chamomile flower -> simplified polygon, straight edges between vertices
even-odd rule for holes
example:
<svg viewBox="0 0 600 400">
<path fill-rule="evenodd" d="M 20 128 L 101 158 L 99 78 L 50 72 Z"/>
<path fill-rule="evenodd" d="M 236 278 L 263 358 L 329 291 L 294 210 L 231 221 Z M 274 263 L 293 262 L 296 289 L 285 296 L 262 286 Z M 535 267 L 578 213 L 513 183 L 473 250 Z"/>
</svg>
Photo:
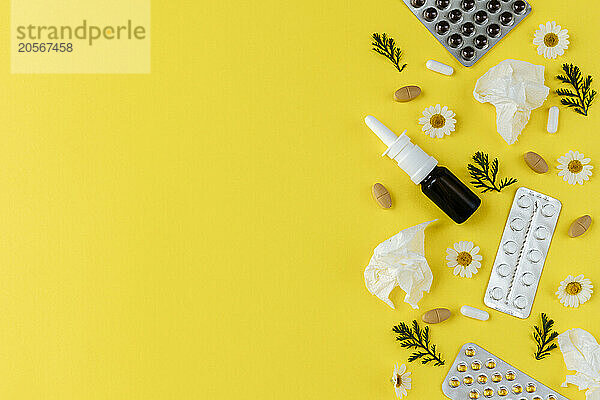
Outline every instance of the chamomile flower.
<svg viewBox="0 0 600 400">
<path fill-rule="evenodd" d="M 407 390 L 411 389 L 411 383 L 410 372 L 406 372 L 406 367 L 403 363 L 399 368 L 396 363 L 394 370 L 391 380 L 394 386 L 397 398 L 401 398 L 407 395 Z"/>
<path fill-rule="evenodd" d="M 585 158 L 584 154 L 572 150 L 562 156 L 556 161 L 560 164 L 556 167 L 560 170 L 558 175 L 562 177 L 564 181 L 572 185 L 581 184 L 588 180 L 592 173 L 593 166 L 589 165 L 591 158 Z"/>
<path fill-rule="evenodd" d="M 570 43 L 568 39 L 569 37 L 567 29 L 561 29 L 561 25 L 557 25 L 555 21 L 550 21 L 545 24 L 539 24 L 540 29 L 536 30 L 534 35 L 533 44 L 538 46 L 537 51 L 539 55 L 543 55 L 547 59 L 555 59 L 558 55 L 563 55 L 565 51 Z"/>
<path fill-rule="evenodd" d="M 433 138 L 442 138 L 446 135 L 450 135 L 455 129 L 456 120 L 455 119 L 455 113 L 446 106 L 440 107 L 442 105 L 438 104 L 427 108 L 422 112 L 423 116 L 419 118 L 419 124 L 423 125 L 422 130 L 423 132 Z"/>
<path fill-rule="evenodd" d="M 555 294 L 557 295 L 561 303 L 566 307 L 571 307 L 575 308 L 589 300 L 593 292 L 593 286 L 591 283 L 590 279 L 584 278 L 583 274 L 576 277 L 568 275 L 566 279 L 561 282 L 559 287 Z"/>
<path fill-rule="evenodd" d="M 482 256 L 478 254 L 480 249 L 478 246 L 474 246 L 474 243 L 470 241 L 462 241 L 454 243 L 453 248 L 447 248 L 447 254 L 446 258 L 447 262 L 447 266 L 454 269 L 453 271 L 454 275 L 459 275 L 463 277 L 471 278 L 475 274 L 476 274 L 481 266 Z"/>
</svg>

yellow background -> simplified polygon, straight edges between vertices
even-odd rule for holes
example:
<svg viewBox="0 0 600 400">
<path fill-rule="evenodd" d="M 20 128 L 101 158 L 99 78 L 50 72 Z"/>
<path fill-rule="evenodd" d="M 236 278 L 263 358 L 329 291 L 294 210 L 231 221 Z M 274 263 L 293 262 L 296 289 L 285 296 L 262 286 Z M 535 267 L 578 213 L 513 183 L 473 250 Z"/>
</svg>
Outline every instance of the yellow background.
<svg viewBox="0 0 600 400">
<path fill-rule="evenodd" d="M 471 95 L 476 78 L 507 57 L 546 65 L 547 84 L 555 90 L 561 61 L 573 61 L 600 79 L 596 42 L 600 8 L 590 2 L 532 1 L 534 12 L 474 67 L 465 70 L 436 42 L 400 1 L 253 1 L 152 2 L 152 75 L 10 75 L 10 46 L 0 46 L 2 138 L 0 148 L 0 344 L 0 397 L 16 399 L 394 399 L 389 379 L 395 362 L 405 362 L 409 353 L 393 340 L 392 325 L 420 317 L 422 311 L 443 305 L 455 313 L 449 321 L 432 327 L 432 337 L 448 363 L 443 367 L 408 364 L 414 380 L 408 399 L 442 399 L 441 382 L 461 345 L 472 340 L 572 399 L 585 399 L 582 391 L 558 388 L 566 373 L 559 351 L 542 361 L 534 361 L 531 328 L 541 311 L 555 319 L 557 331 L 582 326 L 600 339 L 599 294 L 577 310 L 563 308 L 553 294 L 565 275 L 583 273 L 600 286 L 596 249 L 600 239 L 596 225 L 581 239 L 567 238 L 569 222 L 585 213 L 598 216 L 597 175 L 583 186 L 569 186 L 556 175 L 555 160 L 570 149 L 582 151 L 598 166 L 600 104 L 593 105 L 588 119 L 562 108 L 559 132 L 554 136 L 544 132 L 548 106 L 559 104 L 555 94 L 536 112 L 516 145 L 508 146 L 496 132 L 494 107 L 476 102 Z M 564 205 L 530 319 L 524 321 L 493 311 L 488 323 L 455 315 L 463 303 L 483 308 L 482 298 L 514 191 L 521 185 L 558 197 Z M 398 133 L 405 127 L 415 142 L 466 181 L 469 156 L 481 149 L 501 158 L 501 175 L 518 177 L 519 183 L 499 193 L 484 194 L 482 208 L 465 225 L 455 225 L 434 206 L 391 160 L 378 157 L 384 148 L 362 121 L 370 112 Z M 431 291 L 414 311 L 397 296 L 395 312 L 365 290 L 362 274 L 375 246 L 402 229 L 438 217 L 440 222 L 427 229 L 426 254 L 435 277 Z M 554 19 L 570 30 L 572 43 L 565 57 L 552 61 L 538 56 L 531 41 L 538 24 Z M 483 267 L 473 279 L 456 278 L 445 265 L 445 249 L 457 240 L 472 240 L 482 248 Z M 416 120 L 426 105 L 447 104 L 457 113 L 457 132 L 441 141 L 420 134 Z M 408 66 L 401 74 L 384 58 L 370 51 L 370 34 L 385 31 L 398 40 Z M 521 155 L 531 149 L 545 156 L 553 170 L 538 177 L 524 165 Z M 369 192 L 376 180 L 385 184 L 393 194 L 393 210 L 378 209 Z M 392 91 L 408 83 L 422 86 L 423 94 L 410 104 L 393 103 Z M 423 67 L 429 57 L 456 67 L 453 77 L 434 74 Z M 9 2 L 4 0 L 0 34 L 9 38 Z"/>
</svg>

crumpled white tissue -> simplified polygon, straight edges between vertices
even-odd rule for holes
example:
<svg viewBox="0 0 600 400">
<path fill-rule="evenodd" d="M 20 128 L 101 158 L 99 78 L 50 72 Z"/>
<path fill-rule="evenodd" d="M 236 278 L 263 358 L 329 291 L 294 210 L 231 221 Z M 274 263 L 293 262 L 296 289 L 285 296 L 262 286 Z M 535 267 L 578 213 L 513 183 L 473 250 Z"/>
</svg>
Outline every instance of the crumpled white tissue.
<svg viewBox="0 0 600 400">
<path fill-rule="evenodd" d="M 476 100 L 482 103 L 492 103 L 496 108 L 497 116 L 496 120 L 498 133 L 502 136 L 509 145 L 515 143 L 518 137 L 528 122 L 532 110 L 541 106 L 549 95 L 549 88 L 544 85 L 544 66 L 535 65 L 528 62 L 516 60 L 505 60 L 488 70 L 477 82 L 473 94 Z"/>
<path fill-rule="evenodd" d="M 569 383 L 577 385 L 580 391 L 586 389 L 586 400 L 600 400 L 600 346 L 594 337 L 588 332 L 579 328 L 574 328 L 566 331 L 558 336 L 558 343 L 564 359 L 567 369 L 576 371 L 575 375 L 567 375 L 565 381 L 561 386 L 566 387 Z"/>
<path fill-rule="evenodd" d="M 424 292 L 429 292 L 433 279 L 433 275 L 424 254 L 424 230 L 433 220 L 405 229 L 378 245 L 374 250 L 374 254 L 364 272 L 365 283 L 368 290 L 394 309 L 394 305 L 388 297 L 396 285 L 406 292 L 404 300 L 414 308 L 419 309 L 417 304 L 422 298 Z"/>
</svg>

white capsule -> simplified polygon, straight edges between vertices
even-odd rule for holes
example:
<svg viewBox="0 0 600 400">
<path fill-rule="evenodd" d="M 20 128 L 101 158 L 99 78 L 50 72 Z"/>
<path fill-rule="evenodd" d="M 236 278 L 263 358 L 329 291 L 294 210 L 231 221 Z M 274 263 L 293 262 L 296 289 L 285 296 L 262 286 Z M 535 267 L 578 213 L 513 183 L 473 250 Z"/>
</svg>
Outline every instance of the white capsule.
<svg viewBox="0 0 600 400">
<path fill-rule="evenodd" d="M 472 318 L 477 319 L 483 321 L 485 321 L 489 319 L 489 314 L 487 311 L 475 308 L 467 305 L 463 305 L 460 310 L 463 315 Z"/>
<path fill-rule="evenodd" d="M 426 67 L 430 70 L 437 72 L 441 74 L 448 75 L 448 76 L 452 75 L 454 71 L 453 67 L 434 60 L 428 60 L 426 63 Z"/>
<path fill-rule="evenodd" d="M 558 128 L 559 112 L 559 107 L 555 106 L 554 106 L 549 109 L 547 127 L 547 132 L 550 133 L 556 133 Z"/>
</svg>

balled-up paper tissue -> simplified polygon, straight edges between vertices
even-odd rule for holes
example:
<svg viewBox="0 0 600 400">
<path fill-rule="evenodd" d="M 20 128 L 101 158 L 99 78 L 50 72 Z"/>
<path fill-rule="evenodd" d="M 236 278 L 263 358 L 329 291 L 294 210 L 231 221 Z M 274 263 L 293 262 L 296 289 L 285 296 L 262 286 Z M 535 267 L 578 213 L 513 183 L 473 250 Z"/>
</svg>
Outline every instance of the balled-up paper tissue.
<svg viewBox="0 0 600 400">
<path fill-rule="evenodd" d="M 531 111 L 541 106 L 549 95 L 549 88 L 544 85 L 544 66 L 535 65 L 528 62 L 516 60 L 506 60 L 493 67 L 477 80 L 473 94 L 476 100 L 482 103 L 492 103 L 496 108 L 497 116 L 496 120 L 498 132 L 509 145 L 515 143 L 530 118 Z"/>
<path fill-rule="evenodd" d="M 586 389 L 586 400 L 600 400 L 600 346 L 594 337 L 588 332 L 579 328 L 574 328 L 566 331 L 558 336 L 557 340 L 564 359 L 565 363 L 567 369 L 576 371 L 575 375 L 567 375 L 565 381 L 561 386 L 566 387 L 570 383 L 578 386 L 580 391 Z"/>
<path fill-rule="evenodd" d="M 422 299 L 424 292 L 429 292 L 433 279 L 433 275 L 424 254 L 424 241 L 425 237 L 424 230 L 433 220 L 403 230 L 380 244 L 374 249 L 374 253 L 364 273 L 365 283 L 368 290 L 394 309 L 395 307 L 388 296 L 397 285 L 406 293 L 404 300 L 414 308 L 418 309 L 417 303 Z"/>
</svg>

